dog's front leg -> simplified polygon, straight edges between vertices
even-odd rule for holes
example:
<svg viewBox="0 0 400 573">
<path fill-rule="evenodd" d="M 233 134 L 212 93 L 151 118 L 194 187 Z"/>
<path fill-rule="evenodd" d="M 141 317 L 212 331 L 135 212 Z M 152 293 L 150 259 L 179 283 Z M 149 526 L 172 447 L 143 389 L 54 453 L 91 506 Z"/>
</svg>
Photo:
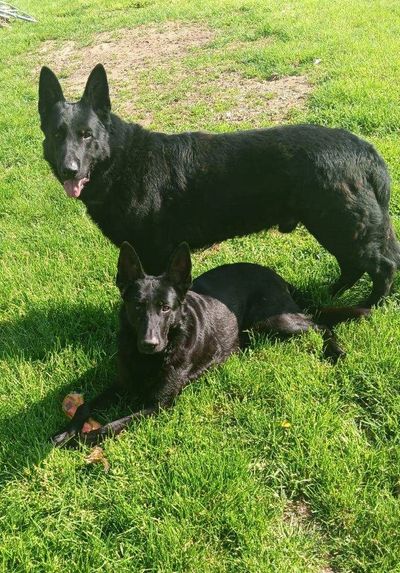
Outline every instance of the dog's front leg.
<svg viewBox="0 0 400 573">
<path fill-rule="evenodd" d="M 150 405 L 132 414 L 109 423 L 96 430 L 75 436 L 73 440 L 65 443 L 67 447 L 75 446 L 78 441 L 87 445 L 95 445 L 101 443 L 105 438 L 115 436 L 119 434 L 129 426 L 133 421 L 156 414 L 161 410 L 166 409 L 172 406 L 176 397 L 185 384 L 184 379 L 169 378 L 167 382 L 163 381 L 156 390 L 154 399 Z"/>
<path fill-rule="evenodd" d="M 76 436 L 79 434 L 84 424 L 94 411 L 103 409 L 117 399 L 118 393 L 120 387 L 114 384 L 114 385 L 108 388 L 92 400 L 86 403 L 81 404 L 77 409 L 73 417 L 62 433 L 52 436 L 51 441 L 56 447 L 62 447 L 72 440 Z"/>
<path fill-rule="evenodd" d="M 156 406 L 143 409 L 130 415 L 124 417 L 109 423 L 96 430 L 93 430 L 75 437 L 73 441 L 74 443 L 67 442 L 65 445 L 68 447 L 74 446 L 78 441 L 83 444 L 92 446 L 101 443 L 105 438 L 117 436 L 135 420 L 153 415 L 159 411 L 159 407 Z"/>
</svg>

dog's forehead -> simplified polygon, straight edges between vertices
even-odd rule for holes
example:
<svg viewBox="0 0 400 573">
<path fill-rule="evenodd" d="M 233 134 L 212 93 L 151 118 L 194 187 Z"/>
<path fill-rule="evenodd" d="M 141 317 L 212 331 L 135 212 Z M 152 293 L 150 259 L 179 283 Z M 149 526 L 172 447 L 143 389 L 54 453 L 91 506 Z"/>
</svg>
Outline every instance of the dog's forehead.
<svg viewBox="0 0 400 573">
<path fill-rule="evenodd" d="M 158 277 L 147 276 L 143 279 L 141 279 L 136 283 L 138 287 L 138 294 L 141 300 L 151 303 L 157 303 L 161 302 L 165 303 L 172 304 L 177 297 L 175 290 L 171 286 L 166 284 L 162 279 Z"/>
<path fill-rule="evenodd" d="M 59 125 L 64 124 L 68 125 L 72 130 L 76 129 L 80 129 L 84 126 L 94 125 L 99 122 L 99 121 L 95 113 L 91 108 L 80 101 L 76 102 L 68 102 L 64 101 L 62 102 L 58 102 L 55 106 L 55 115 Z"/>
</svg>

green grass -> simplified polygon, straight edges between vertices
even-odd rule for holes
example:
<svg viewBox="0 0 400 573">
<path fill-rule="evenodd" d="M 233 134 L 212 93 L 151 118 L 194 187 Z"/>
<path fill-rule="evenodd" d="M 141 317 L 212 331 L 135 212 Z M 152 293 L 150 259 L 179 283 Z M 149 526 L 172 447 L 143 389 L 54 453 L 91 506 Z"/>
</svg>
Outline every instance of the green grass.
<svg viewBox="0 0 400 573">
<path fill-rule="evenodd" d="M 393 178 L 392 212 L 395 226 L 400 233 L 400 172 L 398 130 L 400 119 L 400 6 L 397 1 L 303 0 L 262 2 L 245 0 L 150 0 L 80 1 L 20 0 L 19 6 L 38 17 L 38 25 L 18 23 L 0 31 L 0 236 L 1 260 L 0 307 L 0 567 L 3 572 L 191 572 L 195 573 L 324 572 L 400 572 L 399 333 L 399 280 L 392 298 L 367 321 L 340 326 L 337 330 L 349 356 L 334 368 L 320 359 L 321 339 L 313 333 L 284 343 L 257 339 L 249 350 L 212 371 L 184 391 L 173 410 L 135 425 L 118 440 L 107 440 L 104 451 L 112 467 L 107 475 L 100 465 L 86 466 L 83 451 L 55 451 L 47 438 L 64 424 L 60 401 L 70 389 L 83 389 L 89 397 L 113 378 L 115 367 L 115 337 L 118 296 L 114 281 L 117 252 L 88 219 L 81 204 L 67 199 L 42 158 L 37 112 L 37 75 L 42 62 L 38 51 L 43 40 L 76 41 L 83 46 L 95 42 L 95 33 L 168 20 L 203 23 L 215 31 L 214 40 L 168 68 L 155 66 L 138 76 L 138 107 L 153 112 L 153 128 L 171 131 L 202 128 L 217 131 L 234 128 L 228 123 L 214 120 L 206 105 L 183 109 L 174 103 L 209 70 L 236 70 L 247 77 L 264 78 L 305 73 L 315 87 L 305 109 L 293 113 L 290 121 L 307 121 L 349 128 L 375 144 L 387 161 Z M 194 255 L 195 274 L 227 261 L 252 260 L 272 266 L 320 303 L 330 303 L 325 286 L 337 276 L 337 263 L 301 228 L 287 237 L 274 232 L 228 241 L 219 248 Z M 342 299 L 347 303 L 356 302 L 369 291 L 366 278 Z M 307 516 L 289 515 L 298 502 L 309 508 Z M 122 101 L 131 94 L 125 85 L 118 96 Z M 175 69 L 181 79 L 174 82 Z"/>
</svg>

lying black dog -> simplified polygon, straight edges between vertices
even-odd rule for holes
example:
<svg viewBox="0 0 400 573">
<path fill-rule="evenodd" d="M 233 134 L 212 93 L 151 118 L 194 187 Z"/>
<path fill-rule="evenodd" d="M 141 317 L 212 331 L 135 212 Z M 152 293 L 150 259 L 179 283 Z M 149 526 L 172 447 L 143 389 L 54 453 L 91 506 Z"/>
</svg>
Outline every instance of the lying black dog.
<svg viewBox="0 0 400 573">
<path fill-rule="evenodd" d="M 400 260 L 400 249 L 389 218 L 390 181 L 385 163 L 371 145 L 346 131 L 310 125 L 287 126 L 226 134 L 186 133 L 175 135 L 149 132 L 138 125 L 127 123 L 111 113 L 107 78 L 103 66 L 97 65 L 90 75 L 82 99 L 76 103 L 66 103 L 57 77 L 46 66 L 41 69 L 39 91 L 39 109 L 44 135 L 44 156 L 69 196 L 78 197 L 84 202 L 90 215 L 104 233 L 119 247 L 124 240 L 134 244 L 146 269 L 153 274 L 161 274 L 165 260 L 176 244 L 186 240 L 192 248 L 200 248 L 237 235 L 243 235 L 278 225 L 281 231 L 290 232 L 300 222 L 338 259 L 342 274 L 332 289 L 333 293 L 349 288 L 366 272 L 372 277 L 373 290 L 365 304 L 372 305 L 389 292 Z"/>
<path fill-rule="evenodd" d="M 319 325 L 302 312 L 291 296 L 288 284 L 272 270 L 255 264 L 243 263 L 221 266 L 203 274 L 195 280 L 191 289 L 191 263 L 189 247 L 185 242 L 181 244 L 172 257 L 165 273 L 156 277 L 145 274 L 138 256 L 126 241 L 121 248 L 118 266 L 117 283 L 124 301 L 121 308 L 118 356 L 119 371 L 116 384 L 89 403 L 81 405 L 65 431 L 53 437 L 53 443 L 58 446 L 74 443 L 85 421 L 94 409 L 107 405 L 119 394 L 129 394 L 129 400 L 137 409 L 133 414 L 107 424 L 101 428 L 81 435 L 82 440 L 90 444 L 97 443 L 106 436 L 118 434 L 134 419 L 153 414 L 161 409 L 170 407 L 182 388 L 213 365 L 222 363 L 245 343 L 248 329 L 288 336 L 314 329 L 323 334 L 325 356 L 334 361 L 344 354 L 328 327 Z M 346 319 L 367 316 L 370 310 L 358 308 L 340 308 L 321 311 L 319 320 L 333 324 Z"/>
</svg>

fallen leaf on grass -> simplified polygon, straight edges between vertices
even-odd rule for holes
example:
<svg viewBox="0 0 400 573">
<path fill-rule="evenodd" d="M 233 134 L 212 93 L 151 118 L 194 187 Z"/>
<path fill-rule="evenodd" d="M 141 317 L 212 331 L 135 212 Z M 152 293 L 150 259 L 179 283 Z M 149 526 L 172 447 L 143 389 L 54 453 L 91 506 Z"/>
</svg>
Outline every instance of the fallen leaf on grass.
<svg viewBox="0 0 400 573">
<path fill-rule="evenodd" d="M 89 455 L 85 457 L 85 461 L 87 464 L 91 464 L 100 463 L 102 464 L 106 473 L 110 470 L 110 465 L 104 454 L 104 453 L 103 449 L 99 446 L 95 446 L 91 451 Z"/>
</svg>

